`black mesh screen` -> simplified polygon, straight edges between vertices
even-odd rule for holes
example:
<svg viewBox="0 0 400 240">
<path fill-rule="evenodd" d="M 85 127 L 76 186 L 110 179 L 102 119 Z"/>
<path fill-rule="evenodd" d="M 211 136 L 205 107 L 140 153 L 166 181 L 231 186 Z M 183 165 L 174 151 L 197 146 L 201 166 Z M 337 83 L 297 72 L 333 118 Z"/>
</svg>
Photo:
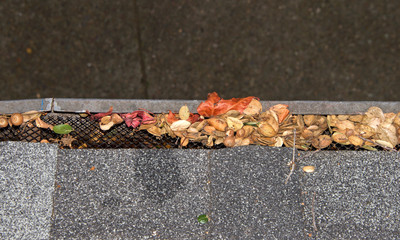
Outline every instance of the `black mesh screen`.
<svg viewBox="0 0 400 240">
<path fill-rule="evenodd" d="M 36 142 L 47 141 L 51 143 L 58 143 L 61 148 L 74 148 L 72 149 L 87 148 L 97 149 L 104 148 L 109 148 L 113 149 L 120 148 L 160 149 L 177 148 L 182 148 L 179 143 L 179 138 L 173 138 L 167 135 L 161 137 L 157 137 L 149 133 L 145 130 L 136 130 L 126 126 L 125 124 L 121 124 L 114 126 L 109 131 L 102 131 L 99 126 L 98 122 L 90 120 L 90 117 L 82 117 L 77 114 L 48 114 L 40 118 L 51 125 L 68 124 L 72 126 L 73 130 L 69 135 L 59 135 L 48 129 L 37 128 L 34 124 L 30 123 L 24 124 L 18 127 L 12 127 L 10 126 L 0 129 L 0 141 L 13 141 Z M 226 148 L 223 144 L 216 145 L 212 147 L 208 147 L 199 142 L 189 142 L 189 144 L 183 148 L 194 149 L 203 149 L 208 148 L 215 149 Z M 329 147 L 323 150 L 365 150 L 360 148 L 350 145 L 344 145 L 332 143 Z M 384 150 L 379 147 L 374 147 L 379 150 Z M 316 150 L 311 146 L 310 151 Z M 324 133 L 329 135 L 329 130 Z M 400 147 L 399 145 L 396 147 L 397 151 Z"/>
</svg>

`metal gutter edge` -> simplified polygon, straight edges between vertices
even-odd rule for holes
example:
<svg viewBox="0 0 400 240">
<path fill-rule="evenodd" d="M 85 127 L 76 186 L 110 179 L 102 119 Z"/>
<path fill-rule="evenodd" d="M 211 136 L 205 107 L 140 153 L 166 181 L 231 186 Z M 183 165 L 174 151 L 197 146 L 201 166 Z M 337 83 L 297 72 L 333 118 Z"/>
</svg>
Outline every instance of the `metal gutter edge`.
<svg viewBox="0 0 400 240">
<path fill-rule="evenodd" d="M 113 112 L 130 112 L 142 108 L 155 113 L 167 112 L 170 110 L 174 112 L 178 112 L 181 106 L 187 105 L 192 112 L 196 112 L 197 107 L 203 100 L 169 100 L 157 99 L 159 100 L 127 99 L 78 99 L 56 98 L 47 98 L 43 99 L 34 99 L 20 100 L 0 101 L 0 113 L 26 112 L 32 110 L 62 112 L 75 112 L 80 113 L 88 110 L 91 112 L 106 112 L 113 105 Z M 369 107 L 374 106 L 380 107 L 385 112 L 400 112 L 400 102 L 359 101 L 261 101 L 264 110 L 276 104 L 288 104 L 291 112 L 295 114 L 356 114 L 365 112 Z"/>
</svg>

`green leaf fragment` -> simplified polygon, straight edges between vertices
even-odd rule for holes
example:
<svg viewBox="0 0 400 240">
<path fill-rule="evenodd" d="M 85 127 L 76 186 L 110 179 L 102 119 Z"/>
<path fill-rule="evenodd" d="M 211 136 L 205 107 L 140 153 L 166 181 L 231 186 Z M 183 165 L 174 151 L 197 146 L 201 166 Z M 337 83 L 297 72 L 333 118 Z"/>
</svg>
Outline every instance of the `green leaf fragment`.
<svg viewBox="0 0 400 240">
<path fill-rule="evenodd" d="M 247 125 L 248 125 L 257 127 L 259 123 L 260 122 L 246 122 L 242 124 Z"/>
<path fill-rule="evenodd" d="M 58 134 L 68 134 L 73 131 L 72 127 L 70 125 L 66 124 L 59 124 L 61 125 L 57 125 L 53 127 L 53 131 Z"/>
<path fill-rule="evenodd" d="M 204 224 L 208 222 L 209 220 L 206 214 L 203 214 L 199 216 L 198 217 L 197 219 L 199 223 Z"/>
<path fill-rule="evenodd" d="M 367 150 L 373 151 L 377 151 L 377 149 L 373 147 L 368 145 L 365 145 L 361 147 Z"/>
</svg>

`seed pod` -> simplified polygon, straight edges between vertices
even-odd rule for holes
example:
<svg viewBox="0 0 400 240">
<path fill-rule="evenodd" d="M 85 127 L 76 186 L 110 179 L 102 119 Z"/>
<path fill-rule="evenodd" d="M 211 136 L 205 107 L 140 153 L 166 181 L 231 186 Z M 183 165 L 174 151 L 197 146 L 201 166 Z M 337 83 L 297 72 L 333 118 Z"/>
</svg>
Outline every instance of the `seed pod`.
<svg viewBox="0 0 400 240">
<path fill-rule="evenodd" d="M 15 126 L 18 126 L 22 124 L 23 122 L 23 118 L 22 114 L 18 113 L 15 113 L 11 115 L 10 119 L 10 123 Z"/>
<path fill-rule="evenodd" d="M 311 173 L 315 171 L 315 167 L 313 166 L 304 166 L 303 169 L 303 171 L 307 173 Z"/>
<path fill-rule="evenodd" d="M 213 134 L 211 133 L 214 132 L 216 129 L 212 126 L 208 126 L 210 125 L 204 127 L 204 131 L 209 134 Z"/>
<path fill-rule="evenodd" d="M 334 132 L 336 133 L 333 133 L 332 137 L 333 141 L 334 141 L 340 144 L 345 144 L 343 145 L 349 144 L 349 140 L 347 136 L 343 133 L 339 132 Z"/>
<path fill-rule="evenodd" d="M 313 125 L 316 121 L 316 115 L 304 115 L 303 118 L 304 122 L 306 126 L 310 126 Z"/>
<path fill-rule="evenodd" d="M 0 117 L 0 128 L 3 128 L 8 126 L 8 121 L 6 117 Z"/>
<path fill-rule="evenodd" d="M 229 137 L 234 136 L 235 133 L 234 132 L 232 129 L 228 129 L 226 132 L 226 136 Z"/>
<path fill-rule="evenodd" d="M 239 129 L 236 133 L 236 137 L 241 138 L 243 138 L 244 137 L 246 133 L 244 129 L 242 128 L 243 129 Z"/>
<path fill-rule="evenodd" d="M 266 137 L 274 137 L 277 133 L 273 127 L 267 122 L 261 122 L 259 125 L 258 130 L 260 133 L 261 134 Z"/>
<path fill-rule="evenodd" d="M 243 122 L 236 118 L 231 117 L 227 117 L 227 123 L 228 127 L 232 129 L 236 132 L 237 131 L 243 127 Z"/>
<path fill-rule="evenodd" d="M 235 144 L 235 137 L 233 136 L 227 136 L 224 141 L 225 142 L 223 142 L 226 147 L 233 147 Z"/>
<path fill-rule="evenodd" d="M 254 127 L 252 126 L 246 125 L 242 128 L 245 132 L 245 133 L 243 137 L 248 137 L 253 133 L 254 129 Z"/>
<path fill-rule="evenodd" d="M 188 128 L 191 124 L 189 121 L 185 120 L 180 120 L 173 122 L 170 127 L 173 132 L 178 131 L 182 131 Z"/>
<path fill-rule="evenodd" d="M 332 142 L 332 140 L 330 136 L 326 135 L 320 135 L 319 137 L 312 140 L 312 145 L 316 148 L 318 149 L 322 149 L 328 147 Z"/>
<path fill-rule="evenodd" d="M 105 125 L 111 122 L 112 118 L 111 116 L 103 116 L 105 117 L 101 118 L 100 125 Z"/>
<path fill-rule="evenodd" d="M 120 115 L 116 113 L 115 113 L 111 115 L 111 121 L 115 124 L 119 124 L 123 122 L 124 121 Z"/>
<path fill-rule="evenodd" d="M 255 115 L 260 114 L 260 113 L 262 110 L 262 106 L 260 102 L 256 99 L 254 98 L 244 110 L 243 113 L 246 115 L 254 116 Z"/>
<path fill-rule="evenodd" d="M 212 117 L 214 118 L 211 118 L 207 120 L 208 124 L 212 126 L 217 130 L 221 131 L 225 131 L 227 127 L 227 123 L 222 119 L 217 117 Z"/>
<path fill-rule="evenodd" d="M 186 106 L 188 105 L 185 105 L 181 107 L 179 111 L 179 116 L 181 120 L 187 120 L 190 116 L 190 112 L 188 107 Z"/>
<path fill-rule="evenodd" d="M 355 146 L 363 146 L 364 144 L 364 140 L 363 140 L 357 136 L 351 135 L 353 136 L 349 136 L 348 138 L 350 143 Z"/>
</svg>

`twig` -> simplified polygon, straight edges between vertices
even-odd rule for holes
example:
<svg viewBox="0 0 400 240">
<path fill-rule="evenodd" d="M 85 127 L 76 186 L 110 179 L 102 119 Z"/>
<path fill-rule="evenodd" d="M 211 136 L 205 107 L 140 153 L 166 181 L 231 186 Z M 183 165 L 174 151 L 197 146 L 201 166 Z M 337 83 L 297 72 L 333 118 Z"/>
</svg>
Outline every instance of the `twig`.
<svg viewBox="0 0 400 240">
<path fill-rule="evenodd" d="M 291 170 L 289 174 L 286 179 L 285 184 L 287 184 L 290 178 L 294 171 L 296 166 L 295 159 L 295 154 L 296 150 L 295 146 L 296 142 L 296 129 L 293 129 L 293 137 L 294 135 L 293 140 L 294 138 L 293 143 L 293 148 L 292 161 L 290 162 Z"/>
<path fill-rule="evenodd" d="M 313 193 L 312 206 L 312 212 L 313 226 L 314 232 L 317 232 L 318 230 L 316 225 L 315 216 L 315 211 L 314 207 L 316 192 Z"/>
</svg>

